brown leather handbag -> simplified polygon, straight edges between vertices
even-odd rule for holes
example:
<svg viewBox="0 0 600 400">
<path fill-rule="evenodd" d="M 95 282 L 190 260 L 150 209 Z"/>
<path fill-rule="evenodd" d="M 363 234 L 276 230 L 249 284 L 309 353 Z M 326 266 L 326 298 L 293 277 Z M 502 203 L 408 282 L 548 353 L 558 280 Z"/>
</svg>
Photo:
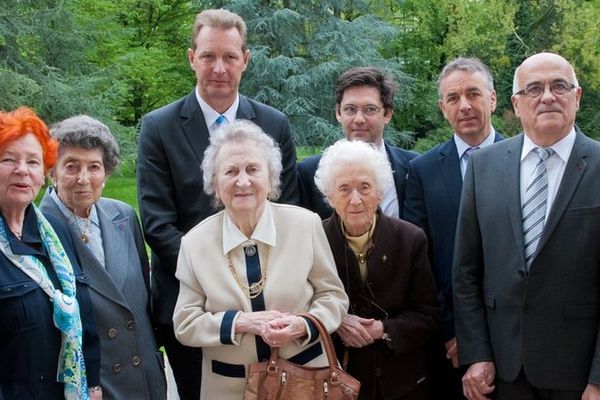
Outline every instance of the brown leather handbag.
<svg viewBox="0 0 600 400">
<path fill-rule="evenodd" d="M 249 365 L 244 396 L 243 400 L 326 400 L 357 400 L 360 387 L 360 382 L 344 371 L 339 366 L 330 335 L 319 319 L 306 313 L 298 315 L 310 319 L 318 330 L 322 345 L 325 349 L 328 360 L 328 367 L 308 367 L 295 364 L 279 357 L 279 348 L 271 348 L 271 355 L 270 360 Z"/>
</svg>

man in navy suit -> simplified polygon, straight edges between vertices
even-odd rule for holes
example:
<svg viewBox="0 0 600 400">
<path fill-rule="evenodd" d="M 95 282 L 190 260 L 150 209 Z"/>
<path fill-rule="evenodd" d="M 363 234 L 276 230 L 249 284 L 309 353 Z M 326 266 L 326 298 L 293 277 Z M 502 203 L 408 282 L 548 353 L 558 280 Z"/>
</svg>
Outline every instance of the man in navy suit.
<svg viewBox="0 0 600 400">
<path fill-rule="evenodd" d="M 410 162 L 404 210 L 404 218 L 424 229 L 429 240 L 430 259 L 438 289 L 438 297 L 442 307 L 442 324 L 436 343 L 432 343 L 431 358 L 432 386 L 436 394 L 432 398 L 462 399 L 461 373 L 457 370 L 458 366 L 454 325 L 451 276 L 454 242 L 463 178 L 470 153 L 476 149 L 488 146 L 501 139 L 492 126 L 491 115 L 496 106 L 496 95 L 491 74 L 488 69 L 480 60 L 472 58 L 458 58 L 446 65 L 441 72 L 438 80 L 439 106 L 444 116 L 455 132 L 450 140 L 435 147 L 426 153 Z"/>
<path fill-rule="evenodd" d="M 471 400 L 478 400 L 490 397 L 499 400 L 600 400 L 600 272 L 600 143 L 589 138 L 574 125 L 582 94 L 573 67 L 562 56 L 550 53 L 538 53 L 525 60 L 515 71 L 512 100 L 513 108 L 523 127 L 523 133 L 474 153 L 466 170 L 458 221 L 453 269 L 455 320 L 459 362 L 469 367 L 463 379 L 464 394 Z"/>
<path fill-rule="evenodd" d="M 197 77 L 197 85 L 190 94 L 166 106 L 151 112 L 142 119 L 138 151 L 137 179 L 139 205 L 146 239 L 152 250 L 152 299 L 153 313 L 160 338 L 166 350 L 182 400 L 200 399 L 201 349 L 182 346 L 174 336 L 172 317 L 179 290 L 179 284 L 175 274 L 181 238 L 191 228 L 216 211 L 212 204 L 212 198 L 203 192 L 202 172 L 200 168 L 205 150 L 219 125 L 235 119 L 248 119 L 257 124 L 279 144 L 282 152 L 283 171 L 281 178 L 282 193 L 279 202 L 298 203 L 298 194 L 295 167 L 295 151 L 287 118 L 280 112 L 266 105 L 254 101 L 238 93 L 239 83 L 251 56 L 246 44 L 246 25 L 241 17 L 224 9 L 204 11 L 197 15 L 193 30 L 192 46 L 188 51 L 189 62 Z"/>
<path fill-rule="evenodd" d="M 392 76 L 384 73 L 375 67 L 360 67 L 350 69 L 342 74 L 338 80 L 336 90 L 336 117 L 342 128 L 347 140 L 360 140 L 371 143 L 381 152 L 385 154 L 392 167 L 395 186 L 386 189 L 380 207 L 386 215 L 402 219 L 402 208 L 406 184 L 406 177 L 408 162 L 415 157 L 416 153 L 392 146 L 384 142 L 383 137 L 385 125 L 390 122 L 393 114 L 393 100 L 396 90 L 396 84 Z M 319 214 L 322 219 L 328 218 L 333 212 L 315 185 L 314 178 L 321 156 L 317 155 L 306 159 L 298 164 L 298 175 L 300 191 L 300 205 Z"/>
</svg>

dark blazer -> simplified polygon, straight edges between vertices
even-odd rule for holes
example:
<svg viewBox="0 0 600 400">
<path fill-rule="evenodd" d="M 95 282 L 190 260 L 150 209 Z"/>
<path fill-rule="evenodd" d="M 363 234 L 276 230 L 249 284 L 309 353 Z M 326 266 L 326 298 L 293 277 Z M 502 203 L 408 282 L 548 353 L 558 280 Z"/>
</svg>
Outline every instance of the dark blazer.
<svg viewBox="0 0 600 400">
<path fill-rule="evenodd" d="M 105 266 L 101 265 L 89 248 L 79 239 L 80 229 L 75 222 L 66 218 L 47 191 L 39 206 L 46 213 L 52 215 L 68 227 L 72 234 L 76 253 L 90 284 L 90 293 L 96 316 L 96 325 L 100 333 L 101 359 L 101 373 L 100 378 L 104 399 L 134 399 L 162 400 L 166 398 L 166 383 L 161 354 L 158 350 L 150 322 L 149 305 L 148 259 L 139 223 L 133 208 L 121 201 L 104 198 L 99 199 L 96 205 L 102 237 L 105 259 Z"/>
<path fill-rule="evenodd" d="M 0 398 L 9 399 L 38 400 L 57 400 L 64 399 L 64 385 L 56 381 L 57 368 L 62 335 L 53 322 L 53 306 L 47 294 L 25 274 L 0 252 L 0 358 L 5 361 L 0 364 Z M 79 304 L 83 330 L 83 351 L 86 368 L 88 386 L 99 386 L 100 349 L 88 287 L 88 281 L 81 269 L 74 251 L 72 239 L 66 227 L 52 216 L 47 215 L 48 220 L 54 229 L 73 267 L 76 280 L 76 296 Z M 24 220 L 22 241 L 17 240 L 15 236 L 9 233 L 9 243 L 13 251 L 17 254 L 33 255 L 43 263 L 55 287 L 60 288 L 60 284 L 50 261 L 43 247 L 37 228 L 37 217 L 29 205 Z"/>
<path fill-rule="evenodd" d="M 505 381 L 514 381 L 522 367 L 531 384 L 537 387 L 558 390 L 583 391 L 588 381 L 600 385 L 600 247 L 598 243 L 600 230 L 600 144 L 577 131 L 576 139 L 556 196 L 547 219 L 529 274 L 525 273 L 520 197 L 520 161 L 523 139 L 522 134 L 473 153 L 465 178 L 458 224 L 453 273 L 455 316 L 460 362 L 465 365 L 486 360 L 495 362 L 497 377 Z"/>
<path fill-rule="evenodd" d="M 435 298 L 435 288 L 427 256 L 427 241 L 423 231 L 410 223 L 386 216 L 380 212 L 372 239 L 373 245 L 368 253 L 366 285 L 362 283 L 358 263 L 342 232 L 337 214 L 322 222 L 333 253 L 339 275 L 350 298 L 349 313 L 364 317 L 382 320 L 386 331 L 391 337 L 390 344 L 380 339 L 371 345 L 361 348 L 347 348 L 349 357 L 348 372 L 363 383 L 359 399 L 376 399 L 375 394 L 377 386 L 385 398 L 396 398 L 412 390 L 426 381 L 427 373 L 424 345 L 437 328 L 439 307 Z M 372 302 L 387 312 L 388 318 Z"/>
<path fill-rule="evenodd" d="M 187 96 L 144 116 L 141 122 L 137 166 L 138 200 L 145 237 L 152 250 L 153 312 L 159 323 L 172 325 L 172 316 L 179 289 L 179 283 L 175 277 L 175 272 L 181 237 L 200 221 L 216 212 L 211 204 L 212 198 L 204 193 L 201 165 L 205 149 L 209 143 L 208 129 L 194 91 Z M 237 118 L 250 120 L 257 124 L 279 144 L 283 155 L 282 192 L 279 202 L 298 204 L 297 180 L 295 174 L 295 151 L 287 118 L 280 111 L 240 95 Z"/>
<path fill-rule="evenodd" d="M 458 154 L 454 138 L 448 141 L 438 145 L 422 155 L 410 161 L 408 169 L 408 174 L 404 207 L 404 219 L 422 228 L 425 232 L 429 241 L 429 255 L 438 291 L 438 299 L 442 307 L 441 338 L 444 343 L 455 337 L 454 324 L 451 275 L 454 243 L 462 186 L 462 179 Z M 502 136 L 496 133 L 494 142 L 502 140 Z"/>
<path fill-rule="evenodd" d="M 297 164 L 298 176 L 298 184 L 300 191 L 300 205 L 305 208 L 317 213 L 323 219 L 330 217 L 333 211 L 326 201 L 323 195 L 315 185 L 314 178 L 321 156 L 317 155 L 305 159 Z M 417 153 L 392 146 L 384 142 L 393 173 L 399 207 L 399 217 L 403 218 L 403 204 L 406 186 L 406 177 L 409 161 L 417 156 Z"/>
</svg>

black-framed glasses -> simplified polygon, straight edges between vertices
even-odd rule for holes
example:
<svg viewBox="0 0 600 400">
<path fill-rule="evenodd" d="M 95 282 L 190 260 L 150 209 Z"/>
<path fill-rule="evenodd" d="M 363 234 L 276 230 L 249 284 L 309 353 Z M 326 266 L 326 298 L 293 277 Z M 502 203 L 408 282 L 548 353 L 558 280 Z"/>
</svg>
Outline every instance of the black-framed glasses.
<svg viewBox="0 0 600 400">
<path fill-rule="evenodd" d="M 377 115 L 383 107 L 378 107 L 374 105 L 367 105 L 362 107 L 358 107 L 354 105 L 347 105 L 341 108 L 342 114 L 349 117 L 353 117 L 360 111 L 365 115 L 371 117 Z"/>
<path fill-rule="evenodd" d="M 546 83 L 534 83 L 526 87 L 526 88 L 515 93 L 515 95 L 524 95 L 531 98 L 536 98 L 540 96 L 544 93 L 546 87 Z M 576 87 L 574 84 L 563 81 L 555 81 L 547 84 L 550 90 L 555 96 L 561 96 L 567 93 L 572 90 Z"/>
</svg>

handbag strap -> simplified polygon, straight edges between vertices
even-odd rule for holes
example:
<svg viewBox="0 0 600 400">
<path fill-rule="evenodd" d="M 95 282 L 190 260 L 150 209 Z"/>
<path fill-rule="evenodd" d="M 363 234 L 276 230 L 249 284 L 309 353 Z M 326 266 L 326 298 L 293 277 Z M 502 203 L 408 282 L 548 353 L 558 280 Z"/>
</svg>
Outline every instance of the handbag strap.
<svg viewBox="0 0 600 400">
<path fill-rule="evenodd" d="M 322 345 L 325 349 L 328 361 L 328 365 L 330 373 L 334 373 L 336 367 L 338 363 L 337 357 L 335 352 L 333 343 L 329 333 L 323 324 L 318 318 L 313 315 L 309 313 L 298 313 L 297 316 L 306 318 L 312 322 L 316 328 L 319 333 L 321 340 Z M 276 363 L 279 358 L 279 348 L 276 347 L 272 347 L 270 361 L 271 365 L 275 365 L 272 363 Z"/>
</svg>

